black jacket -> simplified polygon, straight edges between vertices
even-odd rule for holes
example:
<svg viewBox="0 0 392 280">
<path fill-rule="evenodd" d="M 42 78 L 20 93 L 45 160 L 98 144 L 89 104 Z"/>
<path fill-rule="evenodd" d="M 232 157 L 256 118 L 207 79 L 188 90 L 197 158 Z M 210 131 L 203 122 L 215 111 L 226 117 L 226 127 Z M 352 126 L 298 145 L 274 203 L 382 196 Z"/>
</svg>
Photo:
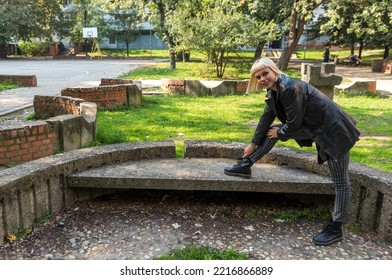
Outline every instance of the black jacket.
<svg viewBox="0 0 392 280">
<path fill-rule="evenodd" d="M 313 141 L 324 151 L 331 157 L 336 159 L 345 154 L 354 146 L 355 142 L 359 140 L 360 133 L 355 126 L 355 120 L 344 111 L 334 102 L 313 86 L 301 80 L 297 80 L 281 74 L 277 81 L 278 91 L 268 90 L 267 95 L 266 106 L 256 129 L 252 142 L 259 146 L 276 117 L 281 121 L 283 125 L 278 132 L 278 138 L 284 141 L 290 139 L 295 139 L 295 135 L 302 130 L 312 138 L 308 140 L 296 140 L 300 146 L 311 146 Z"/>
</svg>

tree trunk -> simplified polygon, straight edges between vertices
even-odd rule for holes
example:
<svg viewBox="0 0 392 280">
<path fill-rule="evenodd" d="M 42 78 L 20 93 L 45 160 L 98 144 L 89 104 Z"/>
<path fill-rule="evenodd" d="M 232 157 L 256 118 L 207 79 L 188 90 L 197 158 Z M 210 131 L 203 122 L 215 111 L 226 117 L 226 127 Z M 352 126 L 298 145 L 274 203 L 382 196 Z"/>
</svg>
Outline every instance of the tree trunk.
<svg viewBox="0 0 392 280">
<path fill-rule="evenodd" d="M 176 55 L 174 50 L 172 49 L 169 50 L 170 54 L 170 69 L 176 69 Z"/>
<path fill-rule="evenodd" d="M 218 55 L 215 63 L 216 65 L 216 72 L 217 78 L 221 78 L 223 76 L 222 72 L 223 60 L 223 54 L 221 49 L 218 53 Z"/>
<path fill-rule="evenodd" d="M 351 53 L 351 55 L 354 55 L 355 53 L 355 44 L 354 39 L 351 39 L 351 47 L 350 45 L 351 49 L 350 47 Z"/>
<path fill-rule="evenodd" d="M 294 52 L 296 49 L 299 40 L 304 31 L 305 19 L 304 15 L 300 16 L 298 12 L 296 10 L 294 5 L 291 12 L 290 23 L 290 28 L 288 41 L 286 46 L 285 46 L 277 64 L 278 68 L 283 71 L 287 69 L 291 56 Z"/>
<path fill-rule="evenodd" d="M 384 53 L 383 57 L 384 59 L 388 59 L 389 57 L 389 48 L 386 44 L 384 48 Z"/>
<path fill-rule="evenodd" d="M 260 58 L 263 50 L 263 48 L 266 42 L 264 41 L 259 41 L 254 54 L 254 59 L 255 61 Z"/>
<path fill-rule="evenodd" d="M 359 48 L 358 57 L 361 58 L 362 54 L 363 47 L 363 43 L 361 40 Z"/>
</svg>

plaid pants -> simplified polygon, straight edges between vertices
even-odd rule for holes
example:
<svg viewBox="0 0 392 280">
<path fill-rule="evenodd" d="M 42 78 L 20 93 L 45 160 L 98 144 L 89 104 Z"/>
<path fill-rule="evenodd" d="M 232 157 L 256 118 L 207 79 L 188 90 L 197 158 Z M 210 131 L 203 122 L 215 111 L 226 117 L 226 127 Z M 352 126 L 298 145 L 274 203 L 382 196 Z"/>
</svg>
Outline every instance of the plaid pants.
<svg viewBox="0 0 392 280">
<path fill-rule="evenodd" d="M 332 220 L 338 222 L 344 222 L 347 220 L 348 216 L 349 205 L 351 196 L 351 188 L 348 174 L 349 156 L 349 151 L 344 156 L 338 159 L 328 159 L 328 165 L 332 181 L 335 188 L 335 198 L 334 209 L 332 215 Z M 254 163 L 259 160 L 265 155 L 272 149 L 279 139 L 275 138 L 271 139 L 272 138 L 265 137 L 262 144 L 258 146 L 254 152 L 248 158 Z M 299 134 L 292 138 L 294 139 L 308 139 L 312 137 L 304 133 Z"/>
</svg>

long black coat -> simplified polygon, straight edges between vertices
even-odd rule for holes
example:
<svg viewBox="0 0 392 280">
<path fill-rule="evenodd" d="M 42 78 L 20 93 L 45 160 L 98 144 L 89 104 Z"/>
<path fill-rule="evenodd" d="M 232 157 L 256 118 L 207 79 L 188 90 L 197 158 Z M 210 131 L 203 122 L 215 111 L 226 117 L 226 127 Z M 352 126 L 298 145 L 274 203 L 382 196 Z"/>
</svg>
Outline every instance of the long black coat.
<svg viewBox="0 0 392 280">
<path fill-rule="evenodd" d="M 281 74 L 277 80 L 277 92 L 268 89 L 267 96 L 266 105 L 251 142 L 259 146 L 276 117 L 281 121 L 283 125 L 278 131 L 278 138 L 284 141 L 291 139 L 295 139 L 295 135 L 302 130 L 308 134 L 311 139 L 307 140 L 296 140 L 300 146 L 310 146 L 313 141 L 324 151 L 331 157 L 336 159 L 345 154 L 354 146 L 355 142 L 359 140 L 360 133 L 355 126 L 355 120 L 344 111 L 334 102 L 313 86 L 301 80 L 297 80 Z"/>
</svg>

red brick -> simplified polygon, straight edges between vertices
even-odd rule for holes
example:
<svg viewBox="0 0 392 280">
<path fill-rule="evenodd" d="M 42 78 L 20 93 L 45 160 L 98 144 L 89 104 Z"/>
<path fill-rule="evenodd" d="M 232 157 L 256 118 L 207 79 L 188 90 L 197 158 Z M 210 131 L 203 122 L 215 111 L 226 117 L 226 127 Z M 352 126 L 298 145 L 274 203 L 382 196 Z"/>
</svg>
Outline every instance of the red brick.
<svg viewBox="0 0 392 280">
<path fill-rule="evenodd" d="M 18 152 L 17 151 L 13 151 L 11 152 L 6 152 L 5 155 L 8 159 L 9 158 L 14 157 L 18 155 Z"/>
<path fill-rule="evenodd" d="M 14 156 L 16 157 L 12 157 L 10 160 L 11 162 L 16 163 L 20 163 L 22 160 L 23 159 L 19 156 Z"/>
<path fill-rule="evenodd" d="M 11 145 L 13 146 L 9 146 L 8 149 L 10 151 L 16 151 L 20 150 L 20 146 L 18 145 Z"/>
<path fill-rule="evenodd" d="M 31 143 L 31 146 L 34 147 L 41 146 L 42 145 L 42 141 L 35 141 Z"/>
<path fill-rule="evenodd" d="M 25 155 L 29 153 L 28 150 L 25 149 L 23 150 L 18 151 L 18 155 L 23 156 L 21 155 Z"/>
</svg>

